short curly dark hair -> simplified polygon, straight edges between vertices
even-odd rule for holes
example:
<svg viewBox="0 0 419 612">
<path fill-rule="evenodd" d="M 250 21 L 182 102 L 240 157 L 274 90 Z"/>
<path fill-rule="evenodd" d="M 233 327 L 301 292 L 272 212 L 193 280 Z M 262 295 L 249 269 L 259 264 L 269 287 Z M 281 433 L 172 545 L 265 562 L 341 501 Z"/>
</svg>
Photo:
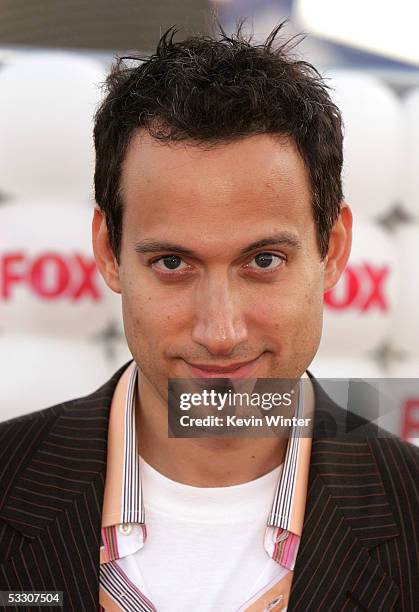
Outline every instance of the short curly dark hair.
<svg viewBox="0 0 419 612">
<path fill-rule="evenodd" d="M 154 138 L 165 141 L 189 140 L 198 144 L 211 145 L 230 142 L 243 137 L 264 133 L 292 137 L 308 169 L 311 184 L 313 212 L 317 230 L 320 255 L 323 259 L 327 252 L 331 229 L 339 213 L 342 199 L 342 124 L 339 110 L 330 98 L 327 85 L 312 64 L 296 59 L 292 53 L 299 39 L 278 40 L 278 34 L 284 25 L 284 21 L 274 29 L 263 44 L 254 44 L 251 37 L 244 36 L 241 25 L 231 37 L 221 28 L 216 36 L 191 36 L 175 42 L 176 28 L 171 28 L 162 35 L 154 55 L 149 57 L 129 56 L 118 58 L 106 81 L 107 94 L 95 115 L 94 138 L 96 153 L 95 184 L 95 199 L 105 215 L 112 249 L 118 261 L 121 247 L 123 204 L 120 188 L 121 168 L 131 138 L 140 127 L 146 129 Z"/>
</svg>

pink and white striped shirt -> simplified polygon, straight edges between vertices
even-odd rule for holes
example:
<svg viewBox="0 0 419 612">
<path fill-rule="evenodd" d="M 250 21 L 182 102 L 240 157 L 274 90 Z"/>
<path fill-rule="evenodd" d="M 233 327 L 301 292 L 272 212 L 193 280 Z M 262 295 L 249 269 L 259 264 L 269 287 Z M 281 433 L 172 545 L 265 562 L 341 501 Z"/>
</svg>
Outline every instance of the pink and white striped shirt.
<svg viewBox="0 0 419 612">
<path fill-rule="evenodd" d="M 134 361 L 124 373 L 119 381 L 114 394 L 111 407 L 108 438 L 107 469 L 102 516 L 100 559 L 100 587 L 99 598 L 101 609 L 107 612 L 134 611 L 155 611 L 156 607 L 141 591 L 141 587 L 130 580 L 118 563 L 119 559 L 135 553 L 145 545 L 147 534 L 141 482 L 140 459 L 137 450 L 137 436 L 135 424 L 135 390 L 137 382 L 138 369 Z M 252 597 L 241 610 L 252 612 L 266 608 L 266 603 L 271 611 L 282 610 L 286 607 L 291 586 L 294 567 L 303 526 L 311 448 L 311 437 L 302 437 L 300 427 L 296 425 L 291 429 L 284 461 L 268 518 L 264 540 L 264 546 L 268 555 L 289 572 L 277 585 L 268 585 Z M 295 416 L 299 418 L 311 414 L 314 406 L 314 396 L 311 384 L 307 378 L 308 384 L 303 384 L 304 392 L 300 397 Z M 127 538 L 123 534 L 135 529 L 136 538 Z"/>
</svg>

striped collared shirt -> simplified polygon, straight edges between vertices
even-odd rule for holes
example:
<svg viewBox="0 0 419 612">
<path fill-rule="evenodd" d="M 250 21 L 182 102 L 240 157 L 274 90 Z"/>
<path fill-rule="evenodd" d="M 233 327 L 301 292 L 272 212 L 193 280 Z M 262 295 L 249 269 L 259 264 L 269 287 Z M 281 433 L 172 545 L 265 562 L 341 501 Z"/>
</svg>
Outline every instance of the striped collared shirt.
<svg viewBox="0 0 419 612">
<path fill-rule="evenodd" d="M 136 585 L 131 582 L 118 564 L 119 559 L 135 553 L 145 545 L 147 533 L 141 483 L 140 458 L 137 449 L 137 437 L 135 423 L 135 394 L 138 372 L 134 361 L 124 373 L 118 383 L 113 397 L 110 415 L 108 439 L 107 469 L 102 516 L 100 559 L 100 608 L 110 612 L 124 610 L 155 611 L 155 607 Z M 267 522 L 264 545 L 268 555 L 292 574 L 294 567 L 303 525 L 311 447 L 311 438 L 301 436 L 301 426 L 296 425 L 291 428 L 284 462 Z M 304 393 L 300 393 L 300 399 L 294 416 L 298 418 L 312 414 L 314 398 L 311 382 L 303 385 Z M 124 534 L 133 530 L 136 537 L 125 538 Z M 288 580 L 288 591 L 292 583 Z M 253 597 L 249 604 L 255 602 Z"/>
</svg>

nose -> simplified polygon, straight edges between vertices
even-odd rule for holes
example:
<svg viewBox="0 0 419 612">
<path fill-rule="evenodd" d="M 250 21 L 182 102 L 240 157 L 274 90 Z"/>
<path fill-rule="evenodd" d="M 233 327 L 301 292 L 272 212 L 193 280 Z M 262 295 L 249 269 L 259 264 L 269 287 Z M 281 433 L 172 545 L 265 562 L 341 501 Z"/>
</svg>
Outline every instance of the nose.
<svg viewBox="0 0 419 612">
<path fill-rule="evenodd" d="M 228 278 L 213 278 L 206 280 L 197 287 L 195 317 L 192 334 L 193 341 L 203 346 L 213 355 L 226 356 L 232 353 L 237 346 L 248 338 L 248 332 L 238 289 L 234 293 Z"/>
</svg>

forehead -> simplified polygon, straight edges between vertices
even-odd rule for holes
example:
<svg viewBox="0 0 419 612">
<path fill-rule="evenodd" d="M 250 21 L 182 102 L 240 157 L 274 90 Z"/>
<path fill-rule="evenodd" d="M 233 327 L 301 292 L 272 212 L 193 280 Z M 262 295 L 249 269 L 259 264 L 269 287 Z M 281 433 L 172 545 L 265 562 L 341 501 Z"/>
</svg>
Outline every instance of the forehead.
<svg viewBox="0 0 419 612">
<path fill-rule="evenodd" d="M 220 231 L 225 238 L 227 229 L 268 229 L 303 229 L 312 217 L 310 184 L 306 167 L 295 145 L 290 139 L 266 134 L 253 136 L 205 148 L 190 142 L 164 143 L 157 141 L 144 131 L 138 131 L 131 142 L 122 167 L 121 184 L 124 207 L 124 231 L 129 220 L 128 228 L 137 226 L 142 234 L 156 230 L 175 229 L 185 234 L 195 230 L 197 226 L 204 227 L 216 237 Z"/>
</svg>

